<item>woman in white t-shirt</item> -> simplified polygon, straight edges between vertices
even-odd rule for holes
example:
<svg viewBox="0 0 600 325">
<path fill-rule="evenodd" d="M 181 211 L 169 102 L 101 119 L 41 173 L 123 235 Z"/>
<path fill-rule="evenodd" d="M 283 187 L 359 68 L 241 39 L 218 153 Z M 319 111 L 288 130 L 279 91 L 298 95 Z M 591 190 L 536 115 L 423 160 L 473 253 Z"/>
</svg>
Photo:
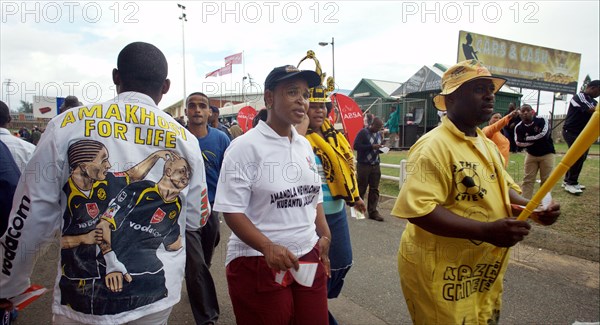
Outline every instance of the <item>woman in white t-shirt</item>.
<svg viewBox="0 0 600 325">
<path fill-rule="evenodd" d="M 216 194 L 214 210 L 223 212 L 225 220 L 232 231 L 228 244 L 226 270 L 229 292 L 238 324 L 327 324 L 327 279 L 330 274 L 328 253 L 331 237 L 322 206 L 321 183 L 312 149 L 308 141 L 296 132 L 292 125 L 302 122 L 308 108 L 309 89 L 320 83 L 320 78 L 314 71 L 301 71 L 290 65 L 274 68 L 266 78 L 264 100 L 268 110 L 267 122 L 260 121 L 258 125 L 232 143 L 226 151 Z"/>
</svg>

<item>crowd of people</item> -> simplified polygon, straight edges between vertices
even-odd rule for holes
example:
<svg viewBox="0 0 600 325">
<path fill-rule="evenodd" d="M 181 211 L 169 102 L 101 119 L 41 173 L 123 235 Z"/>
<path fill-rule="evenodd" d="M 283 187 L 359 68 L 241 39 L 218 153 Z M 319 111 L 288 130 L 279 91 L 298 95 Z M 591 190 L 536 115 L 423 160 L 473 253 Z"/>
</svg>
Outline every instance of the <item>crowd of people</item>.
<svg viewBox="0 0 600 325">
<path fill-rule="evenodd" d="M 369 220 L 385 221 L 378 209 L 383 120 L 375 116 L 365 116 L 365 124 L 352 145 L 327 117 L 333 108 L 323 74 L 289 65 L 275 67 L 264 82 L 266 108 L 258 112 L 251 129 L 244 134 L 234 125 L 228 128 L 219 120 L 219 111 L 202 92 L 192 92 L 185 100 L 186 121 L 175 119 L 156 107 L 170 87 L 167 59 L 152 43 L 134 42 L 121 49 L 112 75 L 117 97 L 97 106 L 100 112 L 92 116 L 77 114 L 83 104 L 69 95 L 59 115 L 50 121 L 37 146 L 15 137 L 7 129 L 11 119 L 7 105 L 0 101 L 1 194 L 0 253 L 2 260 L 0 308 L 10 313 L 14 308 L 10 299 L 28 290 L 36 254 L 31 253 L 32 247 L 40 249 L 60 236 L 59 270 L 53 294 L 53 323 L 86 324 L 166 324 L 174 305 L 180 300 L 184 278 L 195 324 L 217 324 L 220 312 L 211 266 L 220 237 L 220 213 L 232 233 L 227 243 L 226 280 L 237 324 L 338 324 L 328 307 L 328 300 L 338 297 L 354 262 L 346 206 L 368 215 Z M 409 151 L 408 163 L 422 171 L 407 175 L 391 215 L 408 220 L 398 251 L 398 270 L 404 295 L 413 323 L 497 323 L 500 315 L 507 249 L 526 238 L 532 225 L 513 219 L 512 204 L 526 205 L 531 197 L 538 169 L 543 183 L 553 167 L 555 153 L 547 120 L 536 116 L 530 105 L 515 108 L 504 117 L 494 114 L 495 95 L 506 81 L 493 76 L 477 59 L 457 63 L 443 74 L 441 93 L 432 100 L 443 114 L 440 125 L 420 138 Z M 570 146 L 595 108 L 600 85 L 596 79 L 572 100 L 563 132 Z M 521 190 L 505 169 L 512 148 L 510 139 L 501 134 L 508 126 L 516 146 L 526 148 L 525 179 Z M 535 222 L 551 226 L 560 214 L 560 205 L 554 201 L 531 216 Z M 565 177 L 565 191 L 584 188 L 577 180 L 586 155 Z M 54 178 L 18 177 L 37 166 L 53 166 Z M 439 258 L 449 246 L 461 251 L 457 258 Z M 95 131 L 98 123 L 109 123 L 111 136 Z M 447 290 L 448 286 L 460 287 L 475 286 L 469 291 Z M 153 121 L 130 118 L 143 113 Z M 490 125 L 482 130 L 478 126 L 486 121 Z M 391 117 L 398 121 L 395 108 Z"/>
</svg>

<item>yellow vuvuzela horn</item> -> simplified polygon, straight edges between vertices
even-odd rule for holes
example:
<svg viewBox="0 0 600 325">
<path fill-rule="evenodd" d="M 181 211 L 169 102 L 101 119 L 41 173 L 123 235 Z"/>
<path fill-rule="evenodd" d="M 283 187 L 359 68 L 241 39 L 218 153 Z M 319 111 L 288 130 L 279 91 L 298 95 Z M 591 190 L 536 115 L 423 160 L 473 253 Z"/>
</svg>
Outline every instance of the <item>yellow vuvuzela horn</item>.
<svg viewBox="0 0 600 325">
<path fill-rule="evenodd" d="M 535 208 L 537 208 L 543 198 L 569 169 L 596 140 L 600 135 L 600 104 L 598 104 L 590 120 L 571 147 L 568 150 L 558 165 L 537 192 L 518 216 L 517 220 L 523 221 L 527 219 Z"/>
</svg>

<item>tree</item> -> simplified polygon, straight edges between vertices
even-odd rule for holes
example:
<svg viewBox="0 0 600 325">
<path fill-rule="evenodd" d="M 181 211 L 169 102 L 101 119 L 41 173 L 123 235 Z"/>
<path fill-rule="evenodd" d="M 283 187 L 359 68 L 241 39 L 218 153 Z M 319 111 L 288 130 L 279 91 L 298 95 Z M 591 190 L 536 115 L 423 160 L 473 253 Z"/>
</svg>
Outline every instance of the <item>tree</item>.
<svg viewBox="0 0 600 325">
<path fill-rule="evenodd" d="M 18 110 L 21 113 L 33 113 L 33 104 L 23 100 L 20 100 L 21 105 Z"/>
</svg>

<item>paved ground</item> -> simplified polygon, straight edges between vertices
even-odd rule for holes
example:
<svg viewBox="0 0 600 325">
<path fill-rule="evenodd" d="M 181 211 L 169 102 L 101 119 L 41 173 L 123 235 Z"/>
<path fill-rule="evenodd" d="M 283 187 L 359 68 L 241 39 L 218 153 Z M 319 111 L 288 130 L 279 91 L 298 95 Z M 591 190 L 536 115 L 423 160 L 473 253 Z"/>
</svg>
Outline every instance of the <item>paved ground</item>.
<svg viewBox="0 0 600 325">
<path fill-rule="evenodd" d="M 512 251 L 509 269 L 505 277 L 504 307 L 501 316 L 502 324 L 571 324 L 575 322 L 596 322 L 600 321 L 599 263 L 545 249 L 545 243 L 557 241 L 557 237 L 550 232 L 535 228 L 533 236 L 524 243 L 517 245 Z M 330 309 L 341 324 L 359 325 L 368 324 L 410 324 L 410 319 L 400 287 L 396 264 L 396 255 L 401 234 L 405 226 L 405 221 L 387 216 L 384 222 L 350 219 L 350 228 L 352 236 L 355 263 L 348 276 L 340 298 L 330 301 Z M 221 307 L 220 324 L 235 324 L 224 273 L 225 247 L 224 243 L 217 248 L 212 269 L 215 279 Z M 51 320 L 50 301 L 51 294 L 47 294 L 21 313 L 17 324 L 49 324 Z M 52 288 L 56 271 L 56 254 L 49 253 L 39 258 L 33 278 L 34 282 Z M 176 305 L 170 319 L 170 324 L 194 324 L 185 291 L 180 303 Z M 580 256 L 598 256 L 598 246 L 578 249 Z M 384 200 L 380 205 L 383 216 L 389 215 L 393 200 Z M 228 238 L 230 231 L 223 223 L 222 238 Z M 561 250 L 575 251 L 567 242 Z"/>
</svg>

